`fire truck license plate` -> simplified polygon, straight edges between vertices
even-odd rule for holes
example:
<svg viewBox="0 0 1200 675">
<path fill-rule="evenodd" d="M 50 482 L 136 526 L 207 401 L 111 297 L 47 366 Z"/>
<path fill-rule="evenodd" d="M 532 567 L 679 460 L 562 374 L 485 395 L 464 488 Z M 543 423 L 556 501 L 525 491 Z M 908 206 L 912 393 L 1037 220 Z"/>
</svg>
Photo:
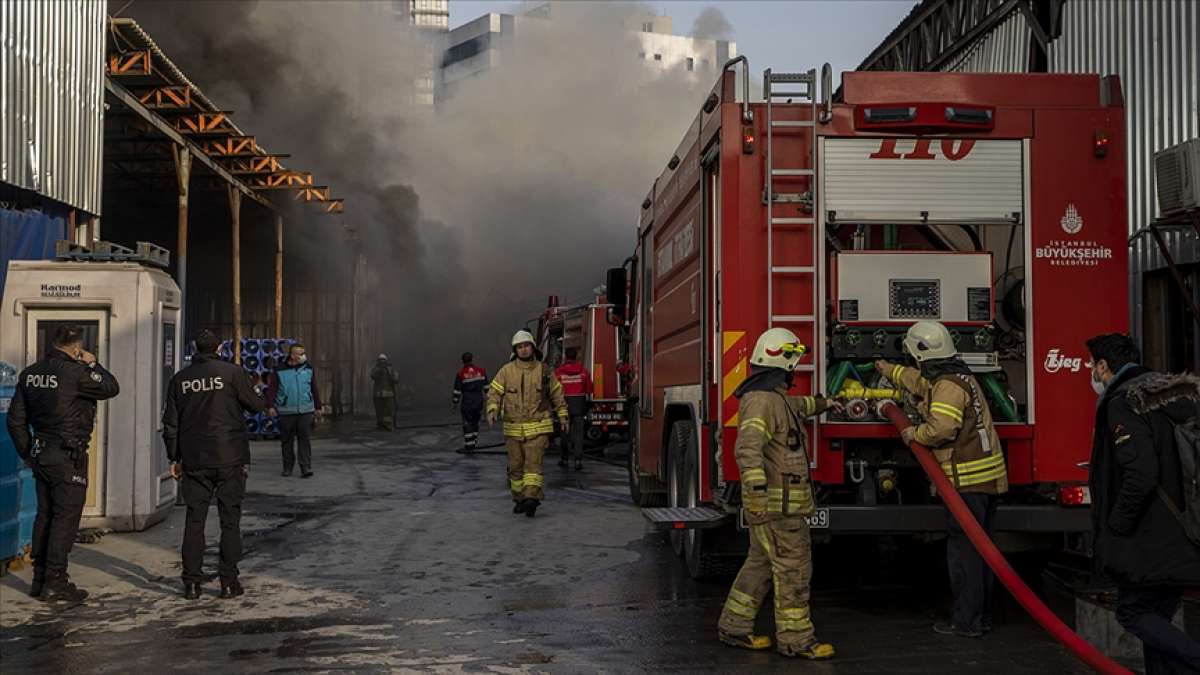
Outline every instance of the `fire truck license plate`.
<svg viewBox="0 0 1200 675">
<path fill-rule="evenodd" d="M 830 510 L 827 508 L 818 508 L 813 514 L 805 518 L 810 528 L 815 529 L 828 529 L 830 526 Z"/>
</svg>

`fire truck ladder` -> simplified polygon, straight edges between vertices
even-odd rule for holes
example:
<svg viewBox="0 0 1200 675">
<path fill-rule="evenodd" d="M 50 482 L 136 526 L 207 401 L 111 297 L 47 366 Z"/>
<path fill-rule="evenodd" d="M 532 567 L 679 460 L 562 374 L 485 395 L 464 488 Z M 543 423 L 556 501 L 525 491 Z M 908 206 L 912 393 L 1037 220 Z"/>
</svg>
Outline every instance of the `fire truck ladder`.
<svg viewBox="0 0 1200 675">
<path fill-rule="evenodd" d="M 767 258 L 768 272 L 767 295 L 768 327 L 780 325 L 785 327 L 802 326 L 810 327 L 816 341 L 816 313 L 820 307 L 817 278 L 818 242 L 814 206 L 807 217 L 776 217 L 776 204 L 806 204 L 815 205 L 817 149 L 815 124 L 817 119 L 817 74 L 815 69 L 802 73 L 773 73 L 769 68 L 764 71 L 764 92 L 766 116 L 766 175 L 764 197 L 767 214 Z M 776 227 L 786 228 L 807 227 L 811 229 L 812 253 L 810 266 L 779 266 L 775 264 L 774 250 L 775 246 L 774 235 Z M 807 168 L 781 168 L 775 166 L 773 139 L 775 129 L 797 129 L 808 132 L 810 157 Z M 810 278 L 812 290 L 812 313 L 776 313 L 774 301 L 776 278 Z M 776 120 L 773 116 L 773 104 L 796 101 L 810 105 L 810 115 L 807 120 Z M 776 193 L 774 185 L 775 178 L 809 177 L 809 193 Z M 797 370 L 813 371 L 815 366 L 803 364 Z"/>
</svg>

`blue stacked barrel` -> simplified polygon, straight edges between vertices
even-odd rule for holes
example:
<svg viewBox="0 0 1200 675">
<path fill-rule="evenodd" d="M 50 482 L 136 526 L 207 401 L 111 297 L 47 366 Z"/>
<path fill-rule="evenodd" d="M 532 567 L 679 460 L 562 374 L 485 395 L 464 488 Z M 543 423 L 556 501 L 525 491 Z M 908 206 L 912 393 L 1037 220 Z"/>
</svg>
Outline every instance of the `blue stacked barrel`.
<svg viewBox="0 0 1200 675">
<path fill-rule="evenodd" d="M 288 338 L 243 338 L 239 350 L 243 368 L 247 371 L 255 385 L 260 385 L 265 393 L 271 372 L 287 358 L 287 351 L 296 340 Z M 246 416 L 246 427 L 248 432 L 259 439 L 274 438 L 278 437 L 277 421 L 264 413 Z M 220 346 L 219 357 L 225 360 L 232 361 L 234 357 L 234 345 L 232 341 L 226 341 Z"/>
<path fill-rule="evenodd" d="M 31 471 L 24 466 L 8 433 L 5 431 L 8 411 L 17 381 L 17 370 L 9 364 L 0 361 L 0 565 L 13 558 L 21 556 L 32 535 L 32 523 L 36 510 L 36 495 Z"/>
</svg>

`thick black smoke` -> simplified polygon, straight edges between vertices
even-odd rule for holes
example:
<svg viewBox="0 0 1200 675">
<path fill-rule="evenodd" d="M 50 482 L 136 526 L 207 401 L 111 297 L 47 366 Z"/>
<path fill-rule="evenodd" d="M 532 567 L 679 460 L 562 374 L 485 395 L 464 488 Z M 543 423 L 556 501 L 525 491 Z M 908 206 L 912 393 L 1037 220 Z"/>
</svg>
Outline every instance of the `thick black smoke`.
<svg viewBox="0 0 1200 675">
<path fill-rule="evenodd" d="M 552 20 L 520 18 L 495 69 L 460 83 L 438 111 L 410 106 L 411 87 L 431 57 L 424 38 L 394 18 L 391 2 L 138 2 L 122 13 L 137 20 L 219 107 L 236 111 L 233 118 L 269 150 L 293 153 L 286 165 L 309 170 L 347 201 L 343 223 L 301 208 L 287 222 L 305 234 L 302 252 L 311 265 L 344 275 L 353 249 L 343 230 L 352 228 L 375 273 L 386 322 L 382 345 L 414 386 L 441 395 L 462 351 L 473 350 L 491 368 L 507 355 L 509 335 L 541 310 L 548 294 L 582 302 L 603 279 L 604 269 L 618 264 L 633 250 L 638 206 L 719 74 L 717 63 L 692 73 L 641 58 L 639 37 L 620 28 L 637 6 L 566 2 L 553 5 Z"/>
</svg>

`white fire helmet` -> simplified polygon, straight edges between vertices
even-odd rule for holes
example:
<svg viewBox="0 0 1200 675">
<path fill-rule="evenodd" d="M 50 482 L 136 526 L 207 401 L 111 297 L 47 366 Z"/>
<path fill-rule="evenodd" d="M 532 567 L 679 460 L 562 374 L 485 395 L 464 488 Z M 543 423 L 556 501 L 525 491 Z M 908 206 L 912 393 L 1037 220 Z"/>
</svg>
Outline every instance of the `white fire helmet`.
<svg viewBox="0 0 1200 675">
<path fill-rule="evenodd" d="M 903 343 L 905 349 L 918 363 L 930 360 L 947 358 L 955 356 L 957 352 L 952 336 L 946 327 L 941 322 L 927 321 L 921 321 L 912 325 L 908 330 Z"/>
<path fill-rule="evenodd" d="M 378 360 L 385 361 L 389 359 L 385 353 L 381 353 L 377 356 Z"/>
<path fill-rule="evenodd" d="M 783 328 L 773 328 L 764 332 L 759 338 L 755 346 L 751 359 L 753 365 L 778 368 L 791 372 L 795 370 L 801 358 L 807 351 L 807 347 L 799 342 L 799 338 L 790 330 Z"/>
<path fill-rule="evenodd" d="M 534 338 L 532 334 L 524 329 L 515 333 L 512 339 L 512 346 L 515 347 L 521 344 L 526 343 L 534 344 Z"/>
</svg>

